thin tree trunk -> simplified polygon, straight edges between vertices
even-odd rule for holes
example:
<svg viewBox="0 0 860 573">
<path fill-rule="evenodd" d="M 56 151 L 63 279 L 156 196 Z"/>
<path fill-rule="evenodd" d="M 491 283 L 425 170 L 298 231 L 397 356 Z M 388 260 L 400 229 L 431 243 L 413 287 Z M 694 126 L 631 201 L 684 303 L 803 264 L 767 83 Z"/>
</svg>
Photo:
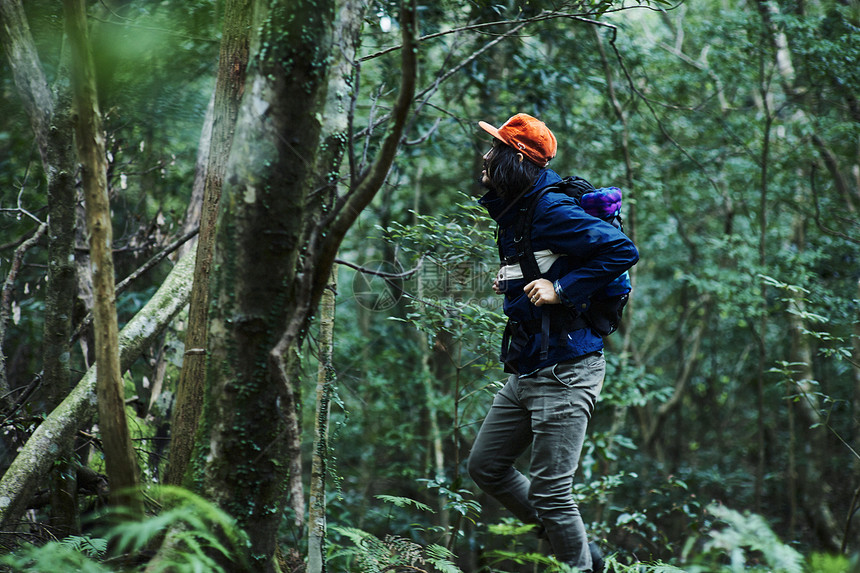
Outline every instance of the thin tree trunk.
<svg viewBox="0 0 860 573">
<path fill-rule="evenodd" d="M 72 81 L 76 114 L 76 144 L 81 165 L 86 207 L 92 272 L 95 291 L 94 318 L 95 350 L 98 384 L 99 422 L 104 450 L 106 469 L 111 486 L 111 501 L 137 511 L 142 511 L 141 501 L 136 492 L 139 482 L 137 462 L 131 441 L 125 412 L 124 387 L 119 364 L 118 333 L 115 291 L 115 277 L 112 253 L 112 229 L 107 183 L 107 170 L 104 139 L 95 81 L 95 72 L 88 37 L 84 0 L 64 0 L 64 13 L 72 56 Z"/>
<path fill-rule="evenodd" d="M 190 197 L 180 234 L 184 234 L 199 228 L 202 216 L 204 191 L 207 177 L 207 169 L 210 152 L 214 122 L 214 115 L 215 89 L 213 89 L 204 119 L 203 125 L 198 142 L 197 153 L 195 165 L 195 173 Z M 197 239 L 187 243 L 177 251 L 176 259 L 182 258 L 189 251 L 197 248 Z"/>
<path fill-rule="evenodd" d="M 790 482 L 792 494 L 796 490 L 805 495 L 801 500 L 812 527 L 823 544 L 831 551 L 840 551 L 840 533 L 839 528 L 825 497 L 830 488 L 822 479 L 820 465 L 816 460 L 816 456 L 824 456 L 827 450 L 826 435 L 819 410 L 813 365 L 813 354 L 803 317 L 805 306 L 802 293 L 794 292 L 791 302 L 795 312 L 789 313 L 791 340 L 791 350 L 790 363 L 796 365 L 793 394 L 801 399 L 792 403 L 794 413 L 800 420 L 804 459 L 808 460 L 802 467 L 803 480 L 798 484 L 795 476 L 791 476 Z M 793 220 L 793 248 L 803 253 L 805 243 L 803 218 L 798 213 Z M 796 506 L 795 500 L 791 500 L 792 507 Z M 811 489 L 807 484 L 815 484 Z"/>
<path fill-rule="evenodd" d="M 756 378 L 757 436 L 757 464 L 754 493 L 755 512 L 761 512 L 765 467 L 765 437 L 764 382 L 767 356 L 766 351 L 766 337 L 768 321 L 767 312 L 767 285 L 762 281 L 760 288 L 761 315 L 759 319 L 759 345 L 758 370 Z M 765 272 L 767 261 L 766 256 L 768 175 L 770 144 L 770 135 L 773 118 L 767 103 L 769 95 L 763 86 L 762 93 L 765 117 L 764 138 L 762 147 L 758 221 L 759 227 L 759 239 L 758 244 L 760 272 Z"/>
<path fill-rule="evenodd" d="M 218 72 L 215 89 L 214 120 L 206 173 L 200 229 L 197 244 L 197 260 L 186 333 L 184 358 L 178 386 L 174 409 L 168 465 L 165 480 L 167 484 L 180 485 L 183 481 L 192 452 L 196 431 L 203 405 L 209 298 L 209 281 L 215 241 L 216 225 L 223 181 L 232 144 L 238 110 L 244 91 L 249 53 L 252 0 L 227 0 Z"/>
<path fill-rule="evenodd" d="M 438 479 L 445 476 L 445 463 L 443 439 L 439 426 L 439 415 L 434 400 L 434 394 L 433 379 L 440 379 L 442 365 L 438 361 L 435 373 L 431 367 L 431 362 L 434 352 L 427 343 L 427 335 L 423 332 L 417 331 L 418 345 L 421 357 L 421 365 L 419 375 L 424 396 L 424 401 L 428 423 L 426 429 L 429 459 L 426 464 L 426 470 L 431 471 L 434 478 Z M 446 501 L 443 495 L 437 495 L 439 523 L 445 533 L 440 544 L 447 546 L 452 537 L 449 535 L 450 513 L 446 508 Z M 417 301 L 425 301 L 425 294 L 423 277 L 419 272 L 417 290 Z M 420 189 L 420 177 L 415 184 L 416 202 Z M 442 337 L 441 333 L 437 333 L 437 339 Z M 419 215 L 417 208 L 414 214 Z"/>
<path fill-rule="evenodd" d="M 21 4 L 16 0 L 1 0 L 0 13 L 4 24 L 0 29 L 0 36 L 28 114 L 40 152 L 48 190 L 48 270 L 46 287 L 43 350 L 42 386 L 49 412 L 60 403 L 71 388 L 70 360 L 73 307 L 76 295 L 75 236 L 75 160 L 71 101 L 65 88 L 55 96 L 51 95 Z M 61 534 L 77 531 L 77 513 L 74 493 L 77 489 L 73 473 L 63 461 L 53 469 L 55 481 L 51 506 L 53 527 Z M 0 393 L 3 386 L 0 377 Z"/>
<path fill-rule="evenodd" d="M 308 573 L 324 573 L 326 569 L 325 550 L 326 528 L 326 481 L 328 453 L 328 427 L 329 423 L 331 388 L 335 375 L 332 359 L 334 341 L 333 337 L 336 307 L 337 271 L 336 266 L 332 271 L 331 283 L 321 299 L 317 381 L 316 390 L 316 411 L 314 441 L 312 456 L 308 519 Z"/>
<path fill-rule="evenodd" d="M 48 244 L 48 269 L 45 302 L 45 319 L 43 331 L 43 384 L 47 397 L 47 408 L 50 412 L 66 397 L 72 386 L 72 375 L 70 370 L 72 346 L 71 340 L 73 311 L 77 293 L 77 272 L 75 262 L 75 231 L 76 211 L 75 168 L 73 129 L 70 114 L 71 103 L 66 96 L 60 95 L 53 119 L 48 154 L 50 165 L 48 184 L 48 221 L 49 225 Z M 76 498 L 77 484 L 70 460 L 64 460 L 54 468 L 54 483 L 51 507 L 53 526 L 61 533 L 77 533 L 79 529 Z"/>
<path fill-rule="evenodd" d="M 361 30 L 369 2 L 365 0 L 342 0 L 337 3 L 337 13 L 333 37 L 332 64 L 328 84 L 322 130 L 323 137 L 314 171 L 316 179 L 315 192 L 310 197 L 309 213 L 323 213 L 331 209 L 337 199 L 337 177 L 349 139 L 351 113 L 357 86 L 358 69 L 355 63 Z M 329 404 L 331 377 L 335 376 L 332 365 L 334 305 L 337 288 L 337 267 L 333 266 L 330 283 L 321 300 L 320 366 L 317 387 L 317 417 L 315 421 L 315 444 L 313 450 L 308 518 L 308 571 L 326 571 L 325 554 L 326 516 L 325 487 Z M 290 500 L 298 520 L 300 499 L 303 507 L 303 490 L 301 480 L 301 457 L 295 457 L 290 475 Z M 328 329 L 321 328 L 330 312 L 330 324 Z M 304 227 L 309 231 L 314 227 L 306 222 Z M 296 450 L 301 446 L 298 442 L 290 448 Z M 293 432 L 298 439 L 300 435 L 297 427 Z M 326 378 L 322 378 L 324 363 Z"/>
<path fill-rule="evenodd" d="M 827 502 L 826 494 L 831 492 L 830 485 L 822 479 L 822 473 L 818 459 L 826 455 L 827 447 L 824 421 L 820 415 L 812 363 L 812 351 L 805 333 L 806 327 L 801 316 L 804 309 L 804 303 L 800 294 L 795 294 L 792 303 L 797 311 L 790 314 L 792 346 L 791 363 L 797 365 L 792 393 L 801 399 L 793 403 L 795 412 L 800 421 L 804 459 L 808 461 L 801 468 L 802 479 L 796 485 L 801 496 L 800 501 L 810 525 L 821 543 L 830 551 L 836 552 L 840 551 L 841 533 L 836 520 Z"/>
<path fill-rule="evenodd" d="M 74 439 L 79 430 L 88 425 L 96 411 L 96 366 L 90 368 L 81 380 L 57 408 L 53 410 L 34 432 L 0 480 L 0 530 L 5 529 L 18 520 L 24 512 L 40 479 L 49 472 L 54 461 L 71 451 Z M 190 295 L 195 253 L 193 252 L 180 260 L 150 300 L 123 329 L 119 337 L 121 368 L 126 371 L 153 342 L 187 303 Z"/>
</svg>

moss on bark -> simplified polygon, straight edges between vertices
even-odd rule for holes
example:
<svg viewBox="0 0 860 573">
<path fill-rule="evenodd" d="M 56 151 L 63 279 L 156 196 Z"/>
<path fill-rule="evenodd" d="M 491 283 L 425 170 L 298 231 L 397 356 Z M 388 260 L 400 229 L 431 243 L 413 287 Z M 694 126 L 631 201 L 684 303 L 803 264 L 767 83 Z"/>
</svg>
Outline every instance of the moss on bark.
<svg viewBox="0 0 860 573">
<path fill-rule="evenodd" d="M 68 453 L 77 432 L 90 422 L 96 411 L 96 366 L 92 366 L 75 388 L 48 416 L 26 443 L 0 481 L 0 529 L 18 520 L 26 508 L 29 500 L 39 481 L 49 470 L 54 461 Z M 126 371 L 188 302 L 195 257 L 193 251 L 179 261 L 156 293 L 119 334 L 120 361 L 121 369 Z"/>
</svg>

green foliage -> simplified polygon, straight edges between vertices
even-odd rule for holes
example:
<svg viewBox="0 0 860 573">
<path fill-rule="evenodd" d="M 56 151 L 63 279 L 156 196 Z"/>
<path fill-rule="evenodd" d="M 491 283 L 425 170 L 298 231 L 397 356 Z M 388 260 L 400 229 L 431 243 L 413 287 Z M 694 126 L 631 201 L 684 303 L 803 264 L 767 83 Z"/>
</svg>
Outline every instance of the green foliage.
<svg viewBox="0 0 860 573">
<path fill-rule="evenodd" d="M 35 573 L 46 571 L 74 571 L 82 573 L 107 573 L 114 570 L 93 559 L 103 556 L 107 545 L 106 539 L 76 536 L 59 541 L 54 541 L 41 546 L 27 546 L 11 554 L 0 557 L 0 571 L 5 566 L 11 571 L 24 573 L 29 572 Z"/>
<path fill-rule="evenodd" d="M 235 520 L 210 502 L 184 489 L 170 486 L 161 486 L 151 491 L 167 509 L 139 520 L 121 509 L 112 511 L 101 517 L 113 524 L 104 527 L 100 537 L 74 536 L 40 546 L 29 545 L 0 559 L 1 564 L 11 567 L 13 571 L 80 571 L 86 573 L 103 573 L 126 570 L 122 563 L 130 557 L 139 555 L 169 530 L 174 530 L 176 543 L 166 557 L 153 565 L 150 570 L 189 573 L 203 571 L 220 572 L 229 571 L 220 564 L 225 561 L 247 566 L 247 537 L 236 524 Z"/>
<path fill-rule="evenodd" d="M 426 562 L 441 573 L 463 573 L 453 562 L 456 556 L 448 549 L 437 544 L 431 544 L 426 549 Z"/>
<path fill-rule="evenodd" d="M 843 555 L 831 555 L 820 553 L 813 553 L 808 560 L 808 565 L 805 570 L 811 573 L 842 573 L 846 571 L 856 571 L 860 563 L 860 557 L 856 554 L 850 559 Z"/>
<path fill-rule="evenodd" d="M 452 552 L 466 556 L 483 530 L 476 487 L 462 476 L 471 441 L 501 379 L 497 357 L 504 316 L 490 287 L 496 263 L 491 223 L 474 200 L 486 136 L 474 126 L 479 118 L 498 123 L 520 110 L 545 119 L 560 139 L 554 170 L 625 188 L 625 223 L 640 248 L 628 328 L 608 341 L 606 382 L 591 423 L 574 491 L 591 526 L 616 553 L 608 559 L 612 571 L 638 571 L 640 555 L 655 560 L 646 571 L 677 571 L 682 538 L 697 537 L 685 557 L 702 571 L 749 567 L 799 566 L 789 547 L 809 555 L 806 571 L 844 571 L 858 563 L 818 553 L 823 545 L 795 502 L 821 503 L 838 516 L 847 515 L 854 484 L 850 437 L 858 435 L 854 401 L 856 364 L 852 343 L 859 315 L 856 176 L 860 43 L 856 2 L 688 2 L 671 9 L 668 0 L 642 2 L 652 9 L 624 10 L 606 0 L 573 3 L 576 10 L 617 30 L 573 18 L 545 19 L 484 50 L 511 26 L 492 22 L 527 18 L 561 5 L 543 0 L 513 2 L 443 0 L 420 5 L 421 35 L 445 33 L 420 42 L 420 86 L 428 86 L 386 186 L 347 238 L 339 256 L 359 264 L 375 260 L 419 271 L 397 283 L 406 292 L 384 313 L 358 305 L 351 271 L 341 266 L 335 352 L 336 382 L 329 468 L 336 485 L 328 506 L 331 520 L 354 527 L 333 532 L 354 546 L 332 549 L 336 562 L 357 566 L 363 543 L 380 554 L 370 569 L 416 556 L 442 571 L 454 557 L 436 545 L 403 537 L 452 535 Z M 137 2 L 89 3 L 110 157 L 118 278 L 122 278 L 182 222 L 190 193 L 200 129 L 213 84 L 223 3 L 206 0 L 144 0 Z M 201 565 L 209 553 L 242 555 L 243 543 L 224 520 L 196 509 L 187 521 L 171 506 L 149 521 L 121 526 L 98 537 L 74 537 L 6 557 L 25 567 L 47 570 L 111 570 L 102 549 L 108 539 L 133 552 L 163 528 L 182 523 L 188 558 Z M 7 65 L 0 77 L 0 190 L 1 271 L 5 277 L 12 249 L 35 224 L 22 210 L 43 218 L 47 198 L 31 131 Z M 28 253 L 12 293 L 12 315 L 3 348 L 11 385 L 18 388 L 39 373 L 46 251 L 44 241 Z M 396 52 L 363 59 L 355 93 L 353 156 L 356 177 L 386 130 L 378 122 L 390 105 L 400 74 Z M 61 6 L 45 0 L 23 2 L 51 86 L 64 87 Z M 379 0 L 367 16 L 360 57 L 395 45 L 399 1 Z M 522 570 L 553 565 L 517 538 L 530 535 L 512 524 L 487 546 Z M 786 93 L 760 7 L 767 5 L 791 52 L 795 89 Z M 4 459 L 31 433 L 42 406 L 34 400 L 5 424 Z M 149 441 L 169 415 L 168 389 L 154 412 L 128 407 L 135 436 Z M 763 509 L 761 517 L 725 514 L 718 535 L 703 540 L 710 500 Z M 160 280 L 163 268 L 142 278 L 118 300 L 122 320 L 137 310 Z M 789 475 L 789 460 L 821 424 L 845 441 L 829 440 L 805 455 L 799 476 Z M 150 362 L 139 361 L 127 377 L 127 393 L 149 403 L 142 379 L 154 379 Z M 791 424 L 791 403 L 810 399 L 822 421 Z M 179 367 L 182 327 L 165 342 Z M 142 465 L 148 481 L 159 475 L 154 457 Z M 307 372 L 316 367 L 311 343 L 302 356 Z M 76 372 L 85 369 L 80 351 L 71 358 Z M 394 21 L 393 32 L 379 27 L 383 16 Z M 841 190 L 833 168 L 849 183 Z M 767 535 L 768 526 L 788 543 Z"/>
<path fill-rule="evenodd" d="M 747 512 L 743 513 L 712 503 L 708 508 L 708 512 L 717 518 L 718 522 L 708 534 L 700 555 L 694 560 L 698 562 L 687 569 L 692 572 L 713 570 L 714 565 L 725 559 L 728 563 L 719 567 L 720 571 L 732 572 L 745 571 L 778 571 L 786 573 L 800 573 L 805 570 L 803 558 L 797 551 L 780 540 L 761 516 Z M 703 565 L 701 561 L 711 562 Z M 687 550 L 691 549 L 689 542 Z"/>
<path fill-rule="evenodd" d="M 329 564 L 345 571 L 359 571 L 363 573 L 381 573 L 392 570 L 427 571 L 424 567 L 428 564 L 441 573 L 463 573 L 452 561 L 453 553 L 441 546 L 432 544 L 425 548 L 414 542 L 398 536 L 388 535 L 381 539 L 369 533 L 356 528 L 338 526 L 331 529 L 352 542 L 351 546 L 330 548 L 329 557 Z"/>
<path fill-rule="evenodd" d="M 421 502 L 408 498 L 400 496 L 394 496 L 381 494 L 374 497 L 386 503 L 389 503 L 397 507 L 402 508 L 413 506 L 417 509 L 433 513 L 433 509 Z"/>
</svg>

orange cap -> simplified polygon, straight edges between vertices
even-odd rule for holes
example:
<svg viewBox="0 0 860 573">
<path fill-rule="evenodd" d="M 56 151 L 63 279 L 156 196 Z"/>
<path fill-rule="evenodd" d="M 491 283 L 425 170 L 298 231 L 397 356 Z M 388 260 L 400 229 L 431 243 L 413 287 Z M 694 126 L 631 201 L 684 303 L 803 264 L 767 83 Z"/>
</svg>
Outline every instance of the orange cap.
<svg viewBox="0 0 860 573">
<path fill-rule="evenodd" d="M 557 148 L 557 142 L 555 136 L 543 122 L 527 114 L 519 113 L 510 118 L 498 129 L 483 121 L 479 121 L 479 126 L 494 137 L 523 153 L 527 157 L 541 167 L 545 167 L 556 154 Z"/>
</svg>

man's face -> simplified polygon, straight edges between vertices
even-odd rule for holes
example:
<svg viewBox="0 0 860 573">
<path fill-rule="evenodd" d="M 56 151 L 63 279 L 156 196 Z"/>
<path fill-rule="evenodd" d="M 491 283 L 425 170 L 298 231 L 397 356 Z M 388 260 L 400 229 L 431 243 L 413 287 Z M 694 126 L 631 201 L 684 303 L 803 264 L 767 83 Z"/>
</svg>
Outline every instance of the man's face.
<svg viewBox="0 0 860 573">
<path fill-rule="evenodd" d="M 489 150 L 482 156 L 483 162 L 483 167 L 480 180 L 481 184 L 486 188 L 491 188 L 491 182 L 488 173 L 488 164 L 489 160 L 494 152 L 495 148 L 495 143 L 493 143 Z"/>
</svg>

